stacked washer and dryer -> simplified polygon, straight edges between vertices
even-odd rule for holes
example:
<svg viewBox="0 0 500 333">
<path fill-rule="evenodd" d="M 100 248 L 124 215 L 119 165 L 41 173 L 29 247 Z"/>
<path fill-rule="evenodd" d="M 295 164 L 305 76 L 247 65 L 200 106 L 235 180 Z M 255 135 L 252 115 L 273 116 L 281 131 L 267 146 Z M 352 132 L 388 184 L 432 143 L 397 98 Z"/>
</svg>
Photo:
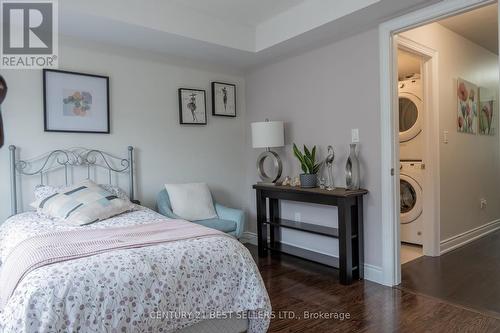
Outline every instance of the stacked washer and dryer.
<svg viewBox="0 0 500 333">
<path fill-rule="evenodd" d="M 421 79 L 419 74 L 415 74 L 399 82 L 399 128 L 400 150 L 400 207 L 401 205 L 400 218 L 401 223 L 400 230 L 400 237 L 402 242 L 421 245 L 423 244 L 423 178 L 424 165 L 422 161 L 423 157 L 423 136 L 422 132 L 423 116 L 423 89 Z"/>
</svg>

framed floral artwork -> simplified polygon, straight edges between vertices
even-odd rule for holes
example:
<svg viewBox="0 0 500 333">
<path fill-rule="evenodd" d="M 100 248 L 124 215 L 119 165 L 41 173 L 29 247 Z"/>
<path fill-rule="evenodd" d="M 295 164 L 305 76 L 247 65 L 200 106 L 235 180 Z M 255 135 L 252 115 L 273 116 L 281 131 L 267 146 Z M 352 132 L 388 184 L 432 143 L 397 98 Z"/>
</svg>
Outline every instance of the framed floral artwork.
<svg viewBox="0 0 500 333">
<path fill-rule="evenodd" d="M 479 94 L 478 87 L 474 84 L 460 78 L 457 81 L 457 126 L 458 132 L 464 133 L 475 134 L 477 133 L 478 123 L 478 108 Z"/>
<path fill-rule="evenodd" d="M 498 107 L 497 98 L 495 90 L 481 87 L 479 89 L 479 109 L 478 113 L 479 125 L 479 135 L 486 135 L 493 136 L 496 134 L 496 130 L 498 121 Z"/>
<path fill-rule="evenodd" d="M 105 76 L 49 69 L 43 69 L 44 120 L 44 131 L 49 132 L 101 133 L 106 134 L 110 133 L 109 77 Z"/>
</svg>

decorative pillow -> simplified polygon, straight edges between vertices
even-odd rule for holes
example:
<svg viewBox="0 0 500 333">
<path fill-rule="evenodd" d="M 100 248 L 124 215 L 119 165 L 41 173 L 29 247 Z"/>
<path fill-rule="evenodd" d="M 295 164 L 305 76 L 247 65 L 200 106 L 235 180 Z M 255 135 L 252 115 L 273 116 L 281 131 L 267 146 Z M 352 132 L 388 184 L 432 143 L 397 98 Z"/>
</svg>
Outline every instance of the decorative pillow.
<svg viewBox="0 0 500 333">
<path fill-rule="evenodd" d="M 168 193 L 173 213 L 178 216 L 189 221 L 194 221 L 217 218 L 217 216 L 210 191 L 206 183 L 190 183 L 186 184 L 166 184 L 165 187 Z"/>
<path fill-rule="evenodd" d="M 38 185 L 37 185 L 34 191 L 34 195 L 36 200 L 45 199 L 45 198 L 61 191 L 66 187 L 64 186 Z M 130 201 L 130 200 L 126 192 L 120 188 L 120 187 L 108 184 L 97 184 L 106 191 L 114 195 L 123 200 Z"/>
<path fill-rule="evenodd" d="M 127 193 L 122 189 L 120 187 L 109 184 L 97 184 L 106 191 L 110 192 L 110 193 L 115 195 L 119 198 L 123 200 L 130 201 L 130 199 Z"/>
<path fill-rule="evenodd" d="M 40 199 L 33 204 L 40 212 L 53 218 L 60 219 L 69 224 L 74 225 L 85 225 L 109 218 L 133 209 L 133 205 L 130 202 L 120 199 L 115 195 L 105 190 L 101 187 L 90 180 L 87 180 L 76 185 L 68 187 L 47 197 Z"/>
<path fill-rule="evenodd" d="M 39 201 L 40 199 L 44 199 L 57 193 L 63 189 L 64 189 L 64 186 L 59 186 L 41 185 L 37 185 L 34 190 L 35 201 Z"/>
</svg>

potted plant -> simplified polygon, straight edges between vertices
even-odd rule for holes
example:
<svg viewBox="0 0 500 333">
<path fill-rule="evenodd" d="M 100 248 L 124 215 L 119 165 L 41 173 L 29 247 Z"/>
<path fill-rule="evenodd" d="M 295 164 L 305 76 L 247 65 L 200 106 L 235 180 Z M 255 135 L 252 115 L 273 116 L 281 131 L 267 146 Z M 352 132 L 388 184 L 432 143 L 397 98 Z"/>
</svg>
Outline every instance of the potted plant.
<svg viewBox="0 0 500 333">
<path fill-rule="evenodd" d="M 304 144 L 304 152 L 302 153 L 294 142 L 293 146 L 293 150 L 295 157 L 299 160 L 303 174 L 300 174 L 301 187 L 306 188 L 313 188 L 317 186 L 317 174 L 319 170 L 321 163 L 316 163 L 316 145 L 310 151 Z"/>
</svg>

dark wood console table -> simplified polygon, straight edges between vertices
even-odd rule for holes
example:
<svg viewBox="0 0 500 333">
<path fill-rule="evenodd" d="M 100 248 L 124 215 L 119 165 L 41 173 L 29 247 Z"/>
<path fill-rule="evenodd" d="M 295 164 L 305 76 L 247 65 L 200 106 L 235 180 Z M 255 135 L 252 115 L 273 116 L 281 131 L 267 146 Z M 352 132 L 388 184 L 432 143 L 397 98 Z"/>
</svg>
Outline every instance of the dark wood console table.
<svg viewBox="0 0 500 333">
<path fill-rule="evenodd" d="M 340 283 L 345 284 L 351 284 L 353 279 L 363 279 L 364 252 L 363 241 L 363 196 L 369 192 L 363 189 L 353 191 L 342 188 L 337 188 L 331 191 L 316 188 L 312 189 L 305 189 L 297 187 L 265 185 L 258 184 L 252 186 L 256 191 L 258 234 L 258 252 L 261 257 L 267 256 L 268 250 L 281 252 L 300 257 L 339 269 Z M 279 200 L 303 202 L 334 206 L 338 206 L 338 228 L 288 220 L 281 218 Z M 339 258 L 307 250 L 281 243 L 280 228 L 288 228 L 339 239 Z M 269 199 L 269 219 L 267 215 L 267 199 Z M 268 243 L 268 225 L 270 241 Z"/>
</svg>

